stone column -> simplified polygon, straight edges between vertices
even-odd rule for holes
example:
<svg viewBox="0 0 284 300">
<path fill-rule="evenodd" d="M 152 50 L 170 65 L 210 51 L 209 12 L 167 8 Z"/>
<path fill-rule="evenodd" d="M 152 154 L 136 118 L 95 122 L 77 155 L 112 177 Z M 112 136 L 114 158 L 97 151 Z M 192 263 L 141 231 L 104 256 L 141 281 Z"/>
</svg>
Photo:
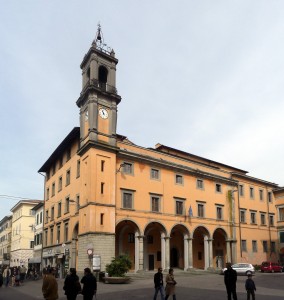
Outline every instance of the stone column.
<svg viewBox="0 0 284 300">
<path fill-rule="evenodd" d="M 209 266 L 209 253 L 208 240 L 208 236 L 204 236 L 204 270 L 207 270 Z"/>
<path fill-rule="evenodd" d="M 231 262 L 232 260 L 231 254 L 231 250 L 230 241 L 228 240 L 226 240 L 226 245 L 227 257 L 227 261 L 225 262 Z"/>
<path fill-rule="evenodd" d="M 136 272 L 143 271 L 144 269 L 144 236 L 139 236 L 139 235 L 137 232 L 135 235 L 135 270 Z"/>
<path fill-rule="evenodd" d="M 140 246 L 138 233 L 135 233 L 135 265 L 134 269 L 136 273 L 139 269 L 139 257 L 140 253 L 139 248 Z"/>
<path fill-rule="evenodd" d="M 165 237 L 165 255 L 166 253 L 165 258 L 165 269 L 168 270 L 169 270 L 170 266 L 170 237 L 168 236 L 169 237 Z"/>
<path fill-rule="evenodd" d="M 162 233 L 161 236 L 161 267 L 164 269 L 162 270 L 166 269 L 166 243 L 165 238 L 166 238 L 164 233 Z"/>
<path fill-rule="evenodd" d="M 184 238 L 184 271 L 186 271 L 189 267 L 189 240 L 187 235 L 185 235 Z"/>
<path fill-rule="evenodd" d="M 209 267 L 212 268 L 213 268 L 213 239 L 209 239 L 208 241 L 209 247 Z"/>
<path fill-rule="evenodd" d="M 188 268 L 193 268 L 193 255 L 192 242 L 192 238 L 189 238 L 188 243 Z"/>
</svg>

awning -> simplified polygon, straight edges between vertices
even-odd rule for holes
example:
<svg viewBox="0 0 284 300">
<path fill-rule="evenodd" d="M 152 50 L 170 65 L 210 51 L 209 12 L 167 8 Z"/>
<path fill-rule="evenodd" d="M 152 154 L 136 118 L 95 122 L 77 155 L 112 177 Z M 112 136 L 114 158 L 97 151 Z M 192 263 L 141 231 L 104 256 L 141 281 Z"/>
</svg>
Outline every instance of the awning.
<svg viewBox="0 0 284 300">
<path fill-rule="evenodd" d="M 58 259 L 62 259 L 63 258 L 63 254 L 59 254 L 57 257 Z"/>
<path fill-rule="evenodd" d="M 34 258 L 30 258 L 28 262 L 29 263 L 41 263 L 41 257 L 32 257 Z"/>
</svg>

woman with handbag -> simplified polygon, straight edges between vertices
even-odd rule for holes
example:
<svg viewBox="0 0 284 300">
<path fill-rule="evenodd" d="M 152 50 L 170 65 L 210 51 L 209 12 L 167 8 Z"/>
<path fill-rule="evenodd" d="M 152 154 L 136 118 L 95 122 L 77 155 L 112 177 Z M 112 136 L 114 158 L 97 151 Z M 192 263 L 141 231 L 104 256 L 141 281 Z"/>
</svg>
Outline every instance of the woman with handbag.
<svg viewBox="0 0 284 300">
<path fill-rule="evenodd" d="M 74 268 L 70 268 L 70 273 L 65 279 L 63 288 L 65 291 L 65 295 L 67 296 L 67 300 L 76 300 L 77 295 L 81 292 L 81 285 L 79 281 L 79 277 L 76 274 L 76 269 Z"/>
<path fill-rule="evenodd" d="M 165 300 L 167 300 L 168 299 L 171 294 L 173 298 L 173 300 L 176 300 L 175 289 L 176 282 L 174 278 L 173 271 L 173 269 L 171 268 L 169 269 L 169 273 L 166 277 L 166 285 L 165 289 L 166 293 L 166 297 Z"/>
</svg>

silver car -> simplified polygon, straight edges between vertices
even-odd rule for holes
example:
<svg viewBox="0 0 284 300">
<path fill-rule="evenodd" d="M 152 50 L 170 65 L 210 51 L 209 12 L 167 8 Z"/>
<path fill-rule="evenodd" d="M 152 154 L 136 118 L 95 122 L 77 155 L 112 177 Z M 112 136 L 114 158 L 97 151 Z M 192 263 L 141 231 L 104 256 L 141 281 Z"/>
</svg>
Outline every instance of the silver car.
<svg viewBox="0 0 284 300">
<path fill-rule="evenodd" d="M 253 265 L 248 263 L 235 263 L 237 264 L 233 264 L 232 267 L 236 271 L 238 275 L 242 275 L 255 274 L 255 269 Z M 225 270 L 227 270 L 227 268 L 223 268 L 222 270 L 222 274 L 224 274 Z"/>
</svg>

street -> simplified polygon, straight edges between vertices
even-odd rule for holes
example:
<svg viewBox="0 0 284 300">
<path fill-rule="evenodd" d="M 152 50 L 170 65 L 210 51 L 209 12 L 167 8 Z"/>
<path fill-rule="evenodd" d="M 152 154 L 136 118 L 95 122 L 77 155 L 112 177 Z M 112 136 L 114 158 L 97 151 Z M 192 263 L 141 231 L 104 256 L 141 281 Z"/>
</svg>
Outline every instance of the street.
<svg viewBox="0 0 284 300">
<path fill-rule="evenodd" d="M 181 300 L 222 299 L 227 298 L 222 275 L 204 272 L 203 274 L 177 274 L 175 278 L 178 283 L 176 289 L 176 293 L 177 299 Z M 109 300 L 114 299 L 118 300 L 139 299 L 152 299 L 154 290 L 152 274 L 148 274 L 137 276 L 128 284 L 106 284 L 99 282 L 97 300 Z M 270 300 L 283 299 L 284 289 L 283 281 L 284 279 L 284 273 L 265 274 L 257 273 L 253 278 L 257 287 L 256 298 L 259 300 L 269 299 Z M 11 287 L 7 288 L 3 287 L 0 290 L 0 300 L 17 299 L 25 300 L 30 299 L 43 299 L 41 291 L 42 280 L 25 282 L 24 286 L 16 287 Z M 237 286 L 238 300 L 246 300 L 246 295 L 244 284 L 247 276 L 239 276 Z M 63 288 L 63 280 L 58 279 L 59 293 L 59 299 L 65 299 Z M 78 300 L 83 300 L 82 294 L 77 297 Z"/>
</svg>

